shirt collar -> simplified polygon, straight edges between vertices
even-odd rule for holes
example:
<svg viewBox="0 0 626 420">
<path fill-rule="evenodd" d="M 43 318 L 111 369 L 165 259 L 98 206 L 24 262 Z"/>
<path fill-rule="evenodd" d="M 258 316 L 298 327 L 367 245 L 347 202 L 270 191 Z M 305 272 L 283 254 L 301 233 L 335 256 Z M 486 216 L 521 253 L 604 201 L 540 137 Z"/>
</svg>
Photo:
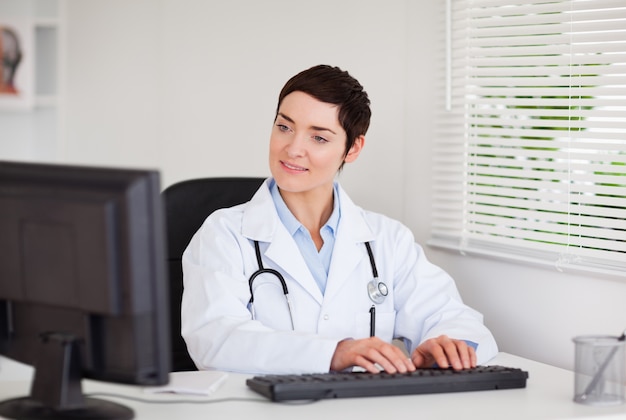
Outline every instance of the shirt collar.
<svg viewBox="0 0 626 420">
<path fill-rule="evenodd" d="M 292 236 L 303 226 L 295 217 L 287 207 L 279 192 L 276 182 L 272 178 L 270 185 L 270 190 L 279 218 L 288 231 Z M 333 188 L 333 194 L 334 198 L 333 203 L 333 211 L 330 217 L 323 227 L 322 229 L 327 227 L 331 229 L 333 236 L 336 232 L 340 217 L 340 212 L 338 188 L 338 183 L 335 181 Z"/>
</svg>

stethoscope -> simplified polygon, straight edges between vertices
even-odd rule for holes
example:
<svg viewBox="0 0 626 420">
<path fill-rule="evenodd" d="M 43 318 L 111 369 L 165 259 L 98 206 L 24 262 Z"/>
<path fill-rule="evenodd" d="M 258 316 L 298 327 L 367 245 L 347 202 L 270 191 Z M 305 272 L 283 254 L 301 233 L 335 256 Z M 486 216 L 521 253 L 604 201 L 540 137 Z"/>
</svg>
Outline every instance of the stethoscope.
<svg viewBox="0 0 626 420">
<path fill-rule="evenodd" d="M 252 315 L 252 319 L 256 319 L 256 316 L 253 303 L 254 303 L 253 283 L 257 276 L 265 273 L 274 275 L 279 281 L 282 287 L 283 291 L 288 307 L 291 325 L 292 330 L 295 329 L 294 324 L 292 306 L 289 296 L 287 285 L 285 280 L 281 273 L 274 269 L 268 268 L 264 268 L 261 257 L 260 249 L 258 241 L 254 241 L 256 256 L 259 268 L 250 276 L 249 281 L 250 297 L 249 304 Z M 369 242 L 365 242 L 372 270 L 373 278 L 367 285 L 368 296 L 373 303 L 378 304 L 382 303 L 388 294 L 388 288 L 386 284 L 378 279 L 378 274 L 372 250 Z M 374 304 L 369 312 L 372 315 L 370 328 L 373 336 L 375 317 Z"/>
<path fill-rule="evenodd" d="M 276 270 L 269 268 L 264 268 L 263 265 L 259 246 L 259 242 L 255 240 L 254 242 L 257 261 L 259 268 L 249 277 L 250 298 L 249 303 L 252 316 L 252 319 L 256 319 L 254 307 L 253 303 L 254 299 L 253 288 L 253 282 L 256 278 L 258 276 L 265 273 L 271 274 L 277 277 L 280 282 L 287 302 L 291 325 L 292 330 L 295 330 L 293 318 L 292 305 L 289 296 L 287 285 L 281 273 Z"/>
</svg>

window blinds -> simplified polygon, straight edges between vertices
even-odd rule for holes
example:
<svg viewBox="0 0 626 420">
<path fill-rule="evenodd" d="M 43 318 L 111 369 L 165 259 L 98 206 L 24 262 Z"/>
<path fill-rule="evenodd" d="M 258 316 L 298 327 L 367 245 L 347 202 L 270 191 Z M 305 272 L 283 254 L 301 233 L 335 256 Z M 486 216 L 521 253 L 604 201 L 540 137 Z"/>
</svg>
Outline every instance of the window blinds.
<svg viewBox="0 0 626 420">
<path fill-rule="evenodd" d="M 434 208 L 431 244 L 473 252 L 553 264 L 558 268 L 577 267 L 600 272 L 626 274 L 626 3 L 622 0 L 578 0 L 556 1 L 510 0 L 451 0 L 448 5 L 447 73 L 442 71 L 442 82 L 449 85 L 440 90 L 449 94 L 437 120 L 435 147 Z"/>
</svg>

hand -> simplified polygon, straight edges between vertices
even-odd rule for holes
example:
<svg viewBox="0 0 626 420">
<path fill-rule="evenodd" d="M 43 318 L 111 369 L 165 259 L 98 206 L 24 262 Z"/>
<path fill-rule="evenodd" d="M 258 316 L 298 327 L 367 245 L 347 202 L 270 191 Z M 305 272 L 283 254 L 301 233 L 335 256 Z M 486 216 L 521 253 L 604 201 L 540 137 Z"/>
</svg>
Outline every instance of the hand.
<svg viewBox="0 0 626 420">
<path fill-rule="evenodd" d="M 411 358 L 416 367 L 431 367 L 436 363 L 439 367 L 444 368 L 452 367 L 453 369 L 458 370 L 476 367 L 477 362 L 475 350 L 464 341 L 462 340 L 451 339 L 445 335 L 427 340 L 418 346 L 414 351 Z"/>
<path fill-rule="evenodd" d="M 338 371 L 354 366 L 359 366 L 365 369 L 369 372 L 376 373 L 380 372 L 379 366 L 389 373 L 404 373 L 408 371 L 413 371 L 416 369 L 412 361 L 408 359 L 401 349 L 376 337 L 354 340 L 349 339 L 339 342 L 331 361 L 331 370 Z"/>
</svg>

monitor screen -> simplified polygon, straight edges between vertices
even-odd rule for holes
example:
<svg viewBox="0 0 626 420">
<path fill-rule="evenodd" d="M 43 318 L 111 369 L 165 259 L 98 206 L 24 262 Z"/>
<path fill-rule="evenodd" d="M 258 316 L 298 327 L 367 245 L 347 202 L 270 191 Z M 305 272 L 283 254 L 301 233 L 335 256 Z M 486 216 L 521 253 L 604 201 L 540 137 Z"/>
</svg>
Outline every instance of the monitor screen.
<svg viewBox="0 0 626 420">
<path fill-rule="evenodd" d="M 24 411 L 36 413 L 36 418 L 70 413 L 94 418 L 94 413 L 126 407 L 110 407 L 109 402 L 84 397 L 80 388 L 81 378 L 142 385 L 161 385 L 167 383 L 170 366 L 170 344 L 164 220 L 158 171 L 0 161 L 0 354 L 36 367 L 30 396 L 0 403 L 0 415 L 15 419 Z"/>
</svg>

